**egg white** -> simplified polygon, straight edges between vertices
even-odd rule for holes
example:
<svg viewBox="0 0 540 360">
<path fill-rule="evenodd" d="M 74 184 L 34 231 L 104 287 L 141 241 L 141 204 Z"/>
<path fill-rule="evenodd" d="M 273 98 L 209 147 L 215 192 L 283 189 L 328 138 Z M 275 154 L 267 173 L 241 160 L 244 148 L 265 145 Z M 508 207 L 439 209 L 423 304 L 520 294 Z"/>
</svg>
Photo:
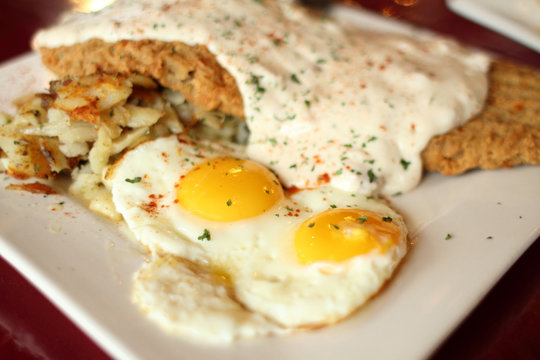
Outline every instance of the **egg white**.
<svg viewBox="0 0 540 360">
<path fill-rule="evenodd" d="M 241 326 L 262 328 L 249 334 L 284 332 L 279 328 L 315 327 L 335 322 L 347 316 L 377 292 L 390 276 L 407 251 L 407 230 L 402 217 L 382 202 L 326 186 L 311 190 L 303 190 L 287 196 L 270 210 L 256 217 L 232 222 L 215 222 L 198 217 L 177 204 L 175 183 L 195 165 L 211 158 L 224 156 L 245 157 L 240 148 L 230 144 L 191 143 L 187 138 L 172 136 L 147 142 L 130 151 L 110 168 L 106 176 L 106 182 L 112 193 L 114 203 L 138 241 L 157 257 L 168 255 L 184 259 L 216 274 L 231 291 L 227 296 L 240 304 L 245 311 L 259 314 L 280 326 L 269 326 L 267 322 L 250 322 Z M 341 263 L 319 262 L 307 266 L 299 263 L 294 250 L 294 234 L 299 225 L 313 215 L 332 207 L 365 209 L 389 217 L 400 227 L 401 235 L 397 245 L 384 254 L 374 251 Z M 135 297 L 140 306 L 166 327 L 170 328 L 180 321 L 177 317 L 164 314 L 164 307 L 158 305 L 155 297 L 150 301 L 140 300 L 150 298 L 148 292 L 159 292 L 160 286 L 147 285 L 154 281 L 193 283 L 184 275 L 148 275 L 161 273 L 156 269 L 138 276 Z M 208 316 L 199 316 L 192 327 L 212 328 L 210 312 Z M 236 337 L 248 337 L 245 331 L 236 333 Z M 211 239 L 203 236 L 206 229 Z M 206 312 L 203 305 L 200 310 L 201 315 Z M 176 304 L 182 310 L 183 301 Z"/>
</svg>

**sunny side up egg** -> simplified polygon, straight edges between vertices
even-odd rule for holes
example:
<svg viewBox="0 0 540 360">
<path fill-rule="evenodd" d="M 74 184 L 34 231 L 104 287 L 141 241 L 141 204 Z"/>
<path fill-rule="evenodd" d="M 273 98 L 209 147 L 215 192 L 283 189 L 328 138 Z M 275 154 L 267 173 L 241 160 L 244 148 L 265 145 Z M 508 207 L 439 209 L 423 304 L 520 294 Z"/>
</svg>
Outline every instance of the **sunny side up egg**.
<svg viewBox="0 0 540 360">
<path fill-rule="evenodd" d="M 111 190 L 114 203 L 138 241 L 153 254 L 153 261 L 145 265 L 136 276 L 134 299 L 147 315 L 169 330 L 205 341 L 224 342 L 261 335 L 288 332 L 292 329 L 318 327 L 341 320 L 363 304 L 381 288 L 407 252 L 407 229 L 402 217 L 382 202 L 326 186 L 294 192 L 284 191 L 276 175 L 260 164 L 246 159 L 240 148 L 228 143 L 192 142 L 188 137 L 170 136 L 143 143 L 123 156 L 106 172 L 106 184 Z"/>
</svg>

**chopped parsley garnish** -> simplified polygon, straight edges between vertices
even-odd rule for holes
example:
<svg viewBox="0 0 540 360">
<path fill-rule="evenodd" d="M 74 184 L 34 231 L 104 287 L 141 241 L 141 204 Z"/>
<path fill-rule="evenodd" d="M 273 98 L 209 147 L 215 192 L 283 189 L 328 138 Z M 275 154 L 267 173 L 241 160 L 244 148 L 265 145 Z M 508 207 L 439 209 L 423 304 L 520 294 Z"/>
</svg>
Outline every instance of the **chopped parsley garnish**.
<svg viewBox="0 0 540 360">
<path fill-rule="evenodd" d="M 491 236 L 488 236 L 485 238 L 490 240 L 494 238 Z"/>
<path fill-rule="evenodd" d="M 395 106 L 389 101 L 391 100 L 385 99 L 384 98 L 384 103 L 386 103 L 389 107 L 389 108 L 393 109 Z"/>
<path fill-rule="evenodd" d="M 452 237 L 452 235 L 448 233 L 445 238 L 445 240 L 450 240 Z"/>
<path fill-rule="evenodd" d="M 337 231 L 339 228 L 340 227 L 336 224 L 331 224 Z"/>
<path fill-rule="evenodd" d="M 291 73 L 291 77 L 290 77 L 292 81 L 298 84 L 302 84 L 301 83 L 296 74 L 293 73 L 292 75 Z"/>
<path fill-rule="evenodd" d="M 367 221 L 368 220 L 366 216 L 362 216 L 356 219 L 360 224 L 361 224 Z"/>
<path fill-rule="evenodd" d="M 232 200 L 230 199 L 228 199 L 226 203 L 228 205 L 226 206 L 231 206 L 232 204 Z"/>
<path fill-rule="evenodd" d="M 134 184 L 132 183 L 138 183 L 143 179 L 140 177 L 135 177 L 131 179 L 127 178 L 125 180 L 126 182 Z"/>
<path fill-rule="evenodd" d="M 371 183 L 374 182 L 377 178 L 377 177 L 374 173 L 372 169 L 369 169 L 367 173 L 369 178 L 369 182 Z"/>
<path fill-rule="evenodd" d="M 385 222 L 392 222 L 393 218 L 392 220 L 392 217 L 388 216 L 384 217 L 382 217 L 382 220 Z"/>
<path fill-rule="evenodd" d="M 401 158 L 400 163 L 404 169 L 405 170 L 407 170 L 409 166 L 411 163 L 411 162 L 404 160 L 406 159 L 402 159 Z"/>
<path fill-rule="evenodd" d="M 310 222 L 307 226 L 310 228 L 314 227 L 315 223 L 313 221 L 311 224 Z"/>
<path fill-rule="evenodd" d="M 209 231 L 208 229 L 204 229 L 204 231 L 202 235 L 198 236 L 197 240 L 205 240 L 209 241 L 211 240 L 211 236 Z"/>
<path fill-rule="evenodd" d="M 334 209 L 338 207 L 334 204 L 332 204 L 331 203 L 330 208 Z"/>
<path fill-rule="evenodd" d="M 285 117 L 278 117 L 278 116 L 274 114 L 273 116 L 275 120 L 280 121 L 278 122 L 290 121 L 294 120 L 296 118 L 296 114 L 288 115 L 283 116 Z"/>
<path fill-rule="evenodd" d="M 251 73 L 250 76 L 251 76 L 250 80 L 246 83 L 250 84 L 255 85 L 256 91 L 255 89 L 255 94 L 259 100 L 264 93 L 265 93 L 266 89 L 260 85 L 260 80 L 262 77 L 263 76 L 258 76 L 254 74 Z"/>
</svg>

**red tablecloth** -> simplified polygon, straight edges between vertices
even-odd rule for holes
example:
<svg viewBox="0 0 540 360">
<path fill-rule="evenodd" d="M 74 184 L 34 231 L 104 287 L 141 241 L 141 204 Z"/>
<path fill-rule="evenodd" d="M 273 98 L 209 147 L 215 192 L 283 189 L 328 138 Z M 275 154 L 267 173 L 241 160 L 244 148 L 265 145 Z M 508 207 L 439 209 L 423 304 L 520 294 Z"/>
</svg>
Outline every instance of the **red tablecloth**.
<svg viewBox="0 0 540 360">
<path fill-rule="evenodd" d="M 437 360 L 448 359 L 540 359 L 540 241 L 536 241 L 491 291 L 472 313 L 441 346 L 432 358 Z M 107 355 L 15 270 L 0 257 L 0 359 L 108 359 Z M 486 49 L 505 57 L 540 68 L 540 54 L 495 33 L 461 18 L 448 10 L 443 0 L 348 0 L 350 4 L 360 4 L 366 8 L 453 36 L 463 42 Z M 29 51 L 29 39 L 35 30 L 53 22 L 61 11 L 70 8 L 69 0 L 3 0 L 0 4 L 0 62 Z"/>
</svg>

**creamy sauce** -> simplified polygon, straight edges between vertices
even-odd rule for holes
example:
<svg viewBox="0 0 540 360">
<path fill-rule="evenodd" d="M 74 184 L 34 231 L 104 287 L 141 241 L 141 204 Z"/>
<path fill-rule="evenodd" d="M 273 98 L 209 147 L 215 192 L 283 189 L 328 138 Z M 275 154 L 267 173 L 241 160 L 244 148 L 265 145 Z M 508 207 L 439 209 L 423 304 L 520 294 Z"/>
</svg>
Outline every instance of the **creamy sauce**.
<svg viewBox="0 0 540 360">
<path fill-rule="evenodd" d="M 463 123 L 480 110 L 487 92 L 486 72 L 489 64 L 488 58 L 482 54 L 466 50 L 452 42 L 440 39 L 421 41 L 399 36 L 358 32 L 329 20 L 311 17 L 302 9 L 287 1 L 219 0 L 152 1 L 120 0 L 96 14 L 73 14 L 65 18 L 62 24 L 36 34 L 34 47 L 55 47 L 97 38 L 107 41 L 153 39 L 206 45 L 223 67 L 235 77 L 244 101 L 246 121 L 251 133 L 247 150 L 249 156 L 275 170 L 286 187 L 309 188 L 326 183 L 344 190 L 372 194 L 393 194 L 410 190 L 420 181 L 422 170 L 420 154 L 430 138 Z"/>
</svg>

